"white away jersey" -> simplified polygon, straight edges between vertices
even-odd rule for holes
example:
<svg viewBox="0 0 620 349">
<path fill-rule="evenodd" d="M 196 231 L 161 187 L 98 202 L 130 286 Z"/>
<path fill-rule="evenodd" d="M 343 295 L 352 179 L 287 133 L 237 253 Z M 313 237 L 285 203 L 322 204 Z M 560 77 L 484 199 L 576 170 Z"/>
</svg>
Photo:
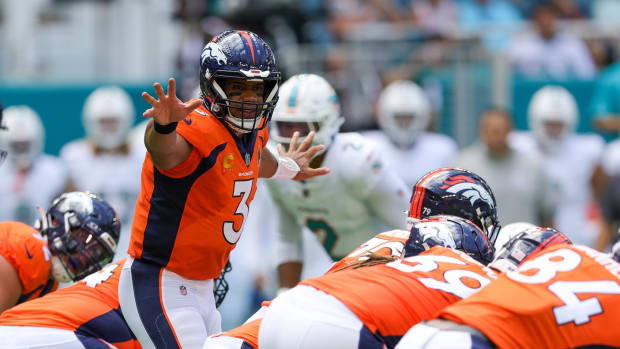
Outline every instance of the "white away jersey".
<svg viewBox="0 0 620 349">
<path fill-rule="evenodd" d="M 129 154 L 107 154 L 95 155 L 92 147 L 86 140 L 76 140 L 65 145 L 61 150 L 61 156 L 68 166 L 70 178 L 77 190 L 87 190 L 99 195 L 113 207 L 121 219 L 121 236 L 114 260 L 119 260 L 127 256 L 127 250 L 131 229 L 131 223 L 136 202 L 140 189 L 140 184 L 142 164 L 147 150 L 134 147 Z"/>
<path fill-rule="evenodd" d="M 363 135 L 371 139 L 377 143 L 382 153 L 382 157 L 388 165 L 396 171 L 411 189 L 419 179 L 429 172 L 439 168 L 453 166 L 458 150 L 456 143 L 449 137 L 441 134 L 428 132 L 421 132 L 417 137 L 416 141 L 412 147 L 408 149 L 401 149 L 396 146 L 382 130 L 367 131 Z"/>
<path fill-rule="evenodd" d="M 0 221 L 18 221 L 31 225 L 40 217 L 35 208 L 37 204 L 44 210 L 48 209 L 53 199 L 64 191 L 67 181 L 67 171 L 61 160 L 52 156 L 43 154 L 34 160 L 32 167 L 27 172 L 19 172 L 10 161 L 6 161 L 0 168 Z"/>
<path fill-rule="evenodd" d="M 304 226 L 313 231 L 327 252 L 334 258 L 342 257 L 386 227 L 391 229 L 404 228 L 410 194 L 410 190 L 392 170 L 385 166 L 384 160 L 376 144 L 357 133 L 342 133 L 337 135 L 328 150 L 322 165 L 331 169 L 330 174 L 301 182 L 289 180 L 271 180 L 267 181 L 270 192 L 279 211 L 280 221 L 278 238 L 285 245 L 289 245 L 294 250 L 281 254 L 281 262 L 301 259 L 301 230 Z"/>
<path fill-rule="evenodd" d="M 554 227 L 569 237 L 574 244 L 581 244 L 593 246 L 599 232 L 597 227 L 592 225 L 588 218 L 588 211 L 590 207 L 594 203 L 591 188 L 591 178 L 595 169 L 600 163 L 605 141 L 599 135 L 589 135 L 573 134 L 568 136 L 559 152 L 554 154 L 544 154 L 540 150 L 532 132 L 513 132 L 510 136 L 509 141 L 514 147 L 538 154 L 543 160 L 543 165 L 548 174 L 552 187 L 551 194 L 556 205 L 554 217 Z"/>
</svg>

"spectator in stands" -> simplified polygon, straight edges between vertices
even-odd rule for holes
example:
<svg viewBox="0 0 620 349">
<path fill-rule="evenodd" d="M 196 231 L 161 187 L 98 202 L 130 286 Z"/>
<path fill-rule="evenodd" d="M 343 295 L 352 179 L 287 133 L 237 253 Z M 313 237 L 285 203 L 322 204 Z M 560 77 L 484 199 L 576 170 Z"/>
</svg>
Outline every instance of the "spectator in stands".
<svg viewBox="0 0 620 349">
<path fill-rule="evenodd" d="M 536 78 L 547 78 L 556 79 L 577 78 L 588 79 L 594 77 L 596 70 L 592 57 L 583 41 L 568 34 L 559 31 L 557 27 L 557 11 L 553 6 L 546 4 L 539 4 L 534 7 L 532 17 L 534 28 L 518 36 L 511 42 L 508 53 L 512 63 L 517 72 L 527 77 Z"/>
<path fill-rule="evenodd" d="M 446 35 L 454 25 L 457 18 L 458 9 L 453 0 L 422 0 L 420 1 L 413 1 L 410 5 L 413 17 L 417 27 L 426 35 L 433 37 L 442 37 Z"/>
<path fill-rule="evenodd" d="M 489 109 L 482 114 L 479 124 L 479 141 L 461 151 L 457 160 L 457 167 L 461 167 L 477 173 L 486 179 L 489 185 L 493 188 L 498 205 L 498 213 L 502 222 L 530 222 L 540 226 L 548 226 L 551 221 L 553 208 L 549 193 L 549 184 L 540 158 L 529 153 L 511 147 L 508 142 L 508 136 L 513 128 L 511 115 L 507 111 L 500 109 Z"/>
<path fill-rule="evenodd" d="M 3 126 L 9 130 L 0 134 L 0 149 L 8 149 L 8 161 L 0 169 L 0 221 L 19 221 L 31 226 L 39 216 L 35 208 L 36 204 L 47 208 L 57 195 L 61 193 L 67 184 L 67 170 L 60 159 L 43 153 L 45 138 L 45 131 L 39 115 L 26 105 L 8 107 L 4 111 Z"/>
<path fill-rule="evenodd" d="M 517 26 L 522 18 L 516 6 L 507 0 L 461 0 L 459 10 L 459 22 L 462 28 L 467 32 L 472 32 L 479 35 L 483 39 L 485 47 L 492 51 L 504 50 L 508 43 L 510 34 Z"/>
<path fill-rule="evenodd" d="M 146 151 L 145 147 L 132 146 L 129 131 L 135 119 L 134 105 L 129 95 L 122 88 L 115 86 L 105 86 L 97 89 L 90 94 L 85 103 L 82 114 L 82 119 L 86 132 L 86 137 L 70 142 L 62 147 L 60 154 L 69 169 L 69 174 L 72 184 L 68 189 L 73 190 L 85 190 L 100 195 L 115 208 L 121 220 L 122 229 L 115 259 L 119 260 L 127 256 L 127 250 L 135 205 L 140 189 L 140 175 Z"/>
</svg>

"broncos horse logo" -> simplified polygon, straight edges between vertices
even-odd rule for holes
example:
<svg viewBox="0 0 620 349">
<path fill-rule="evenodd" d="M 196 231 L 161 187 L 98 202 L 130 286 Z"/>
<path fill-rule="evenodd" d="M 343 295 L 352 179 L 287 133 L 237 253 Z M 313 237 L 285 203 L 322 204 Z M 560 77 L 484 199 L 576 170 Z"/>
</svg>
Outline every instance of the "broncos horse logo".
<svg viewBox="0 0 620 349">
<path fill-rule="evenodd" d="M 446 179 L 440 188 L 444 189 L 448 192 L 454 194 L 458 194 L 470 200 L 472 206 L 477 200 L 482 200 L 487 203 L 490 207 L 494 207 L 494 201 L 490 193 L 482 186 L 478 184 L 472 179 L 464 175 L 457 175 Z"/>
<path fill-rule="evenodd" d="M 227 58 L 218 44 L 214 42 L 209 42 L 206 46 L 201 55 L 201 61 L 203 64 L 206 59 L 211 58 L 216 60 L 218 64 L 224 65 L 227 64 Z"/>
</svg>

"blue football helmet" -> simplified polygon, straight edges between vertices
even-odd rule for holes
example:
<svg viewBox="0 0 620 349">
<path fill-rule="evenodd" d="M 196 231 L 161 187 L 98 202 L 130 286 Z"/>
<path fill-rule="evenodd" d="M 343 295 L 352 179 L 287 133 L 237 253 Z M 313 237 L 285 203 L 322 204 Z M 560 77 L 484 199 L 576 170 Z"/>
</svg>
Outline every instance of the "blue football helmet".
<svg viewBox="0 0 620 349">
<path fill-rule="evenodd" d="M 239 132 L 245 133 L 265 127 L 270 119 L 277 101 L 279 84 L 281 77 L 272 52 L 268 44 L 257 35 L 248 31 L 230 30 L 221 33 L 212 39 L 204 48 L 201 55 L 200 76 L 200 87 L 204 105 L 217 117 L 223 120 L 231 128 Z M 263 101 L 259 103 L 245 102 L 229 98 L 224 89 L 224 82 L 228 79 L 235 79 L 249 81 L 262 81 L 264 85 Z M 236 109 L 236 115 L 244 115 L 248 112 L 253 112 L 254 117 L 235 117 L 230 109 Z"/>
<path fill-rule="evenodd" d="M 52 272 L 54 279 L 63 282 L 76 281 L 100 269 L 112 260 L 116 249 L 120 234 L 120 220 L 112 207 L 106 202 L 94 194 L 87 192 L 71 192 L 63 194 L 54 200 L 51 206 L 37 223 L 42 235 L 46 237 L 52 257 Z"/>
<path fill-rule="evenodd" d="M 7 129 L 6 128 L 3 122 L 3 109 L 1 101 L 0 103 L 0 131 L 4 131 Z M 0 148 L 0 165 L 2 165 L 2 164 L 6 158 L 8 153 L 7 152 L 5 149 Z"/>
<path fill-rule="evenodd" d="M 464 218 L 476 224 L 486 235 L 489 241 L 493 244 L 500 229 L 496 206 L 496 201 L 492 191 L 484 179 L 472 172 L 458 168 L 441 168 L 427 174 L 418 181 L 414 187 L 410 203 L 409 216 L 408 221 L 413 222 L 417 220 L 437 215 L 452 215 Z"/>
<path fill-rule="evenodd" d="M 476 260 L 485 265 L 493 260 L 493 248 L 486 236 L 479 227 L 469 220 L 460 217 L 448 215 L 438 215 L 431 217 L 422 219 L 413 223 L 410 232 L 410 236 L 405 245 L 403 252 L 403 257 L 407 257 L 414 256 L 434 246 L 442 246 L 459 250 L 466 253 Z"/>
<path fill-rule="evenodd" d="M 528 228 L 512 237 L 502 248 L 497 251 L 495 258 L 489 266 L 503 272 L 507 272 L 516 270 L 518 266 L 528 259 L 528 258 L 536 253 L 558 244 L 572 244 L 569 238 L 560 232 L 552 228 L 535 227 L 533 228 Z"/>
</svg>

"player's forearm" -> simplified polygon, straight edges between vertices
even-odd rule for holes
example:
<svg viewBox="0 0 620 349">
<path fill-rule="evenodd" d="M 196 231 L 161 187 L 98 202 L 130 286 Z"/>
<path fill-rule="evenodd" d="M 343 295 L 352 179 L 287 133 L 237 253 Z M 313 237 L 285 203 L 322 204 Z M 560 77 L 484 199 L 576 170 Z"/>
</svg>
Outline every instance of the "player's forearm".
<svg viewBox="0 0 620 349">
<path fill-rule="evenodd" d="M 184 138 L 175 131 L 168 133 L 162 133 L 155 131 L 152 121 L 147 126 L 145 133 L 145 145 L 155 166 L 161 169 L 166 170 L 171 169 L 187 159 L 192 149 L 191 145 L 184 140 Z"/>
<path fill-rule="evenodd" d="M 263 151 L 263 156 L 260 164 L 259 173 L 259 177 L 264 178 L 272 178 L 275 173 L 277 169 L 278 165 L 277 161 L 274 155 L 265 147 Z"/>
</svg>

